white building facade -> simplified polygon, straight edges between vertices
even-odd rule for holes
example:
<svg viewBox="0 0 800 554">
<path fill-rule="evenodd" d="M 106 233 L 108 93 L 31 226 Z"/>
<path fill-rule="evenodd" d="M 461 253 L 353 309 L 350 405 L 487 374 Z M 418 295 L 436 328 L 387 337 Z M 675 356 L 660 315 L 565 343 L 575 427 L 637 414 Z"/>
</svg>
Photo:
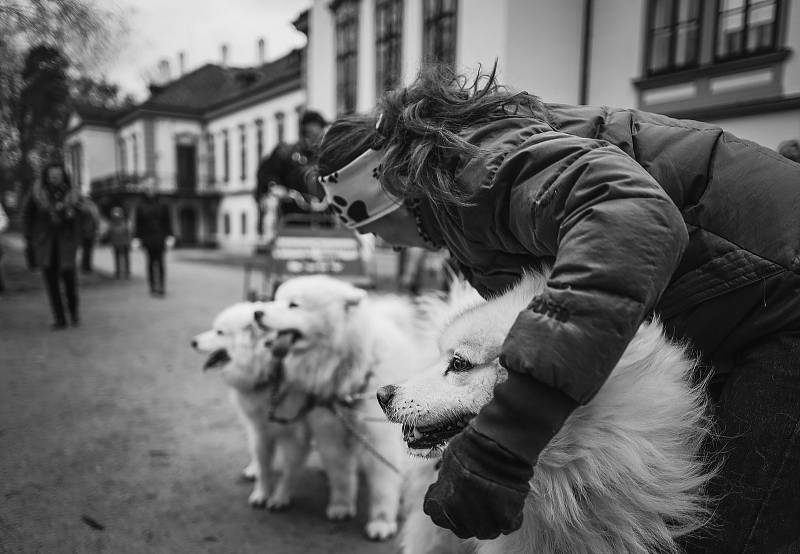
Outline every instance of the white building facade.
<svg viewBox="0 0 800 554">
<path fill-rule="evenodd" d="M 381 82 L 391 85 L 411 83 L 424 60 L 443 60 L 468 74 L 497 62 L 501 82 L 515 89 L 531 92 L 550 102 L 631 107 L 664 114 L 716 123 L 743 137 L 773 148 L 782 141 L 800 136 L 800 6 L 788 0 L 493 0 L 315 0 L 311 8 L 295 24 L 309 36 L 306 82 L 309 103 L 330 118 L 342 113 L 371 111 L 382 89 Z"/>
<path fill-rule="evenodd" d="M 151 184 L 170 207 L 177 244 L 219 246 L 233 252 L 251 253 L 260 240 L 257 234 L 257 211 L 254 195 L 258 163 L 281 142 L 295 142 L 298 138 L 299 120 L 305 108 L 305 93 L 302 87 L 303 50 L 295 50 L 283 58 L 252 68 L 235 68 L 209 64 L 151 89 L 151 97 L 141 104 L 124 110 L 110 110 L 78 105 L 71 117 L 65 144 L 65 156 L 69 170 L 84 194 L 92 195 L 106 216 L 113 206 L 121 206 L 132 219 L 144 187 Z"/>
</svg>

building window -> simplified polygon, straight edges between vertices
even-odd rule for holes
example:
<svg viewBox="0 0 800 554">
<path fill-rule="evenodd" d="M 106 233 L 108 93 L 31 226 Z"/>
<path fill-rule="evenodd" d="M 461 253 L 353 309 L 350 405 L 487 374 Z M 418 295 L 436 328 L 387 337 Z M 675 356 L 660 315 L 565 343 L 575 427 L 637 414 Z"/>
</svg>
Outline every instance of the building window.
<svg viewBox="0 0 800 554">
<path fill-rule="evenodd" d="M 135 176 L 138 172 L 138 144 L 137 135 L 133 134 L 131 137 L 132 145 L 132 172 Z"/>
<path fill-rule="evenodd" d="M 650 75 L 698 66 L 699 56 L 702 0 L 657 0 L 650 3 L 648 43 L 647 72 Z"/>
<path fill-rule="evenodd" d="M 241 232 L 242 237 L 247 235 L 247 216 L 246 212 L 242 212 L 240 216 Z"/>
<path fill-rule="evenodd" d="M 358 23 L 359 3 L 355 0 L 344 0 L 335 6 L 336 45 L 337 110 L 339 114 L 347 114 L 352 113 L 356 110 L 357 88 Z"/>
<path fill-rule="evenodd" d="M 245 125 L 239 125 L 240 145 L 240 180 L 245 181 L 247 177 L 247 138 L 246 129 Z"/>
<path fill-rule="evenodd" d="M 126 175 L 128 170 L 127 163 L 127 151 L 125 139 L 121 138 L 118 141 L 118 147 L 120 163 L 120 172 L 122 175 Z"/>
<path fill-rule="evenodd" d="M 216 157 L 214 136 L 212 132 L 206 135 L 207 155 L 208 182 L 212 187 L 216 179 Z"/>
<path fill-rule="evenodd" d="M 284 140 L 285 130 L 285 113 L 279 112 L 275 114 L 276 128 L 276 132 L 277 142 L 281 144 Z"/>
<path fill-rule="evenodd" d="M 402 29 L 403 0 L 378 0 L 375 8 L 376 20 L 376 91 L 379 97 L 384 91 L 394 89 L 400 84 L 401 68 Z"/>
<path fill-rule="evenodd" d="M 718 0 L 716 20 L 715 60 L 719 61 L 776 50 L 778 35 L 778 15 L 780 11 L 780 0 Z"/>
<path fill-rule="evenodd" d="M 423 0 L 423 63 L 437 63 L 455 65 L 457 29 L 457 0 Z"/>
<path fill-rule="evenodd" d="M 229 154 L 230 154 L 228 130 L 224 130 L 222 133 L 223 139 L 223 180 L 225 183 L 229 183 L 230 171 L 230 163 Z"/>
<path fill-rule="evenodd" d="M 230 235 L 231 231 L 231 226 L 230 217 L 229 213 L 225 212 L 223 215 L 223 229 L 225 236 Z"/>
<path fill-rule="evenodd" d="M 256 153 L 257 161 L 261 160 L 263 153 L 264 144 L 263 123 L 263 119 L 258 119 L 255 121 L 256 131 Z"/>
</svg>

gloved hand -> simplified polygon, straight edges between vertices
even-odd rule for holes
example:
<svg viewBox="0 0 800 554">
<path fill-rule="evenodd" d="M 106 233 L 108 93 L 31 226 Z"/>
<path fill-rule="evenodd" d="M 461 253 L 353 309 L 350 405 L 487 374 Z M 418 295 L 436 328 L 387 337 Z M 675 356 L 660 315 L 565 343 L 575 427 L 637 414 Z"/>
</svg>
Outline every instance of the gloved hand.
<svg viewBox="0 0 800 554">
<path fill-rule="evenodd" d="M 465 430 L 451 440 L 444 452 L 437 481 L 429 487 L 423 505 L 423 510 L 437 526 L 450 529 L 460 538 L 494 539 L 501 534 L 508 534 L 520 528 L 523 518 L 522 510 L 529 490 L 529 481 L 533 474 L 532 465 L 468 425 Z"/>
<path fill-rule="evenodd" d="M 533 475 L 533 468 L 541 451 L 558 431 L 578 404 L 563 393 L 528 376 L 509 369 L 507 380 L 495 386 L 493 398 L 470 423 L 465 430 L 451 440 L 444 453 L 437 482 L 429 487 L 423 507 L 435 524 L 450 529 L 461 538 L 491 539 L 512 532 L 521 526 L 523 504 L 529 490 L 528 482 Z"/>
</svg>

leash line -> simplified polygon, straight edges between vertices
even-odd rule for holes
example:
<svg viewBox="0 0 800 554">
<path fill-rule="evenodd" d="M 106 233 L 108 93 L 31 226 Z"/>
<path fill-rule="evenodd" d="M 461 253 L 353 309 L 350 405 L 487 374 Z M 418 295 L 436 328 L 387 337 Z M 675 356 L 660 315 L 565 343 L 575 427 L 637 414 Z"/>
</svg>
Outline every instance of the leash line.
<svg viewBox="0 0 800 554">
<path fill-rule="evenodd" d="M 330 404 L 328 407 L 337 418 L 339 418 L 347 430 L 360 442 L 378 459 L 398 475 L 402 475 L 402 472 L 390 461 L 378 451 L 375 447 L 371 445 L 368 439 L 354 427 L 347 417 L 342 414 L 337 408 L 335 404 Z"/>
</svg>

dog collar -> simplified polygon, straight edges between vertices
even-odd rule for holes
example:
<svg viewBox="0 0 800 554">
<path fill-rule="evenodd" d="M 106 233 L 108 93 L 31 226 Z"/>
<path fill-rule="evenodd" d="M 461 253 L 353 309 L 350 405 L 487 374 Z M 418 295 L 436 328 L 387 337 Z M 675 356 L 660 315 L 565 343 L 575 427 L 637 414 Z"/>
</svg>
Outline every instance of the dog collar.
<svg viewBox="0 0 800 554">
<path fill-rule="evenodd" d="M 354 229 L 370 223 L 398 209 L 402 204 L 402 200 L 386 192 L 379 182 L 382 155 L 381 151 L 369 149 L 341 169 L 330 174 L 317 178 L 324 189 L 329 205 L 346 227 Z"/>
</svg>

